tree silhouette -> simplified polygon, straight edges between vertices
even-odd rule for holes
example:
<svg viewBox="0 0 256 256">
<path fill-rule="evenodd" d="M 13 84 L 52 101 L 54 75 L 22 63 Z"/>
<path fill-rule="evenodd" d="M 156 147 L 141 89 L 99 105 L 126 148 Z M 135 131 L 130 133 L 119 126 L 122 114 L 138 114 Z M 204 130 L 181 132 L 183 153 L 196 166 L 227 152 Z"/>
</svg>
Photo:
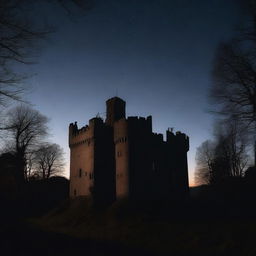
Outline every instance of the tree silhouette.
<svg viewBox="0 0 256 256">
<path fill-rule="evenodd" d="M 37 43 L 37 42 L 54 30 L 42 23 L 34 22 L 33 18 L 28 15 L 27 9 L 33 7 L 34 1 L 28 0 L 1 0 L 0 3 L 0 105 L 5 105 L 8 100 L 21 100 L 25 89 L 21 82 L 29 76 L 20 73 L 14 69 L 14 65 L 20 64 L 25 65 L 34 63 L 33 54 L 32 50 Z M 35 2 L 37 4 L 41 2 L 52 3 L 58 3 L 69 12 L 70 4 L 74 4 L 85 9 L 90 7 L 90 0 L 48 0 L 50 1 L 40 0 Z M 31 11 L 33 17 L 36 14 Z"/>
<path fill-rule="evenodd" d="M 244 6 L 247 6 L 248 13 L 252 19 L 251 23 L 241 29 L 238 35 L 228 42 L 220 44 L 217 50 L 214 63 L 213 76 L 213 82 L 210 94 L 211 100 L 218 106 L 216 112 L 228 118 L 233 118 L 247 125 L 248 134 L 252 134 L 254 142 L 255 164 L 256 166 L 256 6 L 255 1 L 245 1 Z"/>
<path fill-rule="evenodd" d="M 27 174 L 27 163 L 28 155 L 37 147 L 40 142 L 47 134 L 47 126 L 48 118 L 43 115 L 39 112 L 26 105 L 21 105 L 16 107 L 9 110 L 8 113 L 7 118 L 4 129 L 7 131 L 11 138 L 10 142 L 13 146 L 16 158 L 16 165 L 19 170 L 20 176 L 21 174 L 21 179 L 26 180 Z"/>
<path fill-rule="evenodd" d="M 229 116 L 233 116 L 249 124 L 256 123 L 256 65 L 255 61 L 256 57 L 256 48 L 254 47 L 245 50 L 239 47 L 240 42 L 234 42 L 226 43 L 220 45 L 217 52 L 214 69 L 214 83 L 211 92 L 212 99 L 218 104 L 220 104 L 219 113 Z M 256 33 L 255 38 L 256 40 Z"/>
<path fill-rule="evenodd" d="M 35 164 L 35 169 L 34 173 L 36 173 L 39 177 L 43 179 L 47 179 L 53 176 L 62 174 L 64 171 L 64 161 L 63 154 L 64 154 L 62 149 L 59 145 L 47 143 L 43 145 L 35 152 L 35 156 L 34 160 Z"/>
<path fill-rule="evenodd" d="M 212 178 L 211 176 L 213 172 L 214 154 L 214 150 L 215 146 L 213 142 L 214 141 L 206 140 L 197 148 L 196 155 L 196 162 L 195 179 L 195 183 L 199 185 L 204 184 L 211 184 L 212 182 Z"/>
<path fill-rule="evenodd" d="M 247 153 L 248 149 L 248 141 L 247 131 L 240 124 L 233 119 L 229 119 L 231 120 L 222 122 L 218 121 L 215 126 L 214 133 L 214 140 L 210 141 L 208 140 L 202 143 L 200 147 L 197 148 L 196 159 L 196 163 L 195 180 L 197 184 L 212 184 L 217 183 L 229 177 L 242 177 L 249 162 L 249 157 Z"/>
</svg>

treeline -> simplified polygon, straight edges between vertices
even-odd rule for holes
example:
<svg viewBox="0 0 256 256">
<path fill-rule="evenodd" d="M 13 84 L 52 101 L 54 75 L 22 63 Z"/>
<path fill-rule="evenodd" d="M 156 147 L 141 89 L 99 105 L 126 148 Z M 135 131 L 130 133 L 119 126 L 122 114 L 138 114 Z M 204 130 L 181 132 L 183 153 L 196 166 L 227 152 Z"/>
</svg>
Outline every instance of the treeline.
<svg viewBox="0 0 256 256">
<path fill-rule="evenodd" d="M 195 173 L 195 180 L 197 184 L 214 184 L 230 177 L 244 177 L 246 172 L 252 164 L 253 166 L 251 137 L 248 133 L 247 128 L 237 120 L 233 119 L 229 119 L 216 122 L 214 129 L 213 139 L 204 141 L 197 149 L 196 158 L 196 163 L 197 165 Z"/>
<path fill-rule="evenodd" d="M 62 148 L 58 144 L 47 141 L 48 130 L 48 118 L 36 110 L 27 105 L 22 104 L 7 110 L 1 123 L 1 129 L 0 133 L 2 141 L 0 160 L 0 200 L 3 207 L 1 215 L 11 217 L 33 216 L 37 214 L 43 214 L 63 200 L 68 197 L 68 193 L 69 183 L 67 179 L 63 177 L 58 177 L 64 174 L 64 169 L 65 165 Z"/>
<path fill-rule="evenodd" d="M 48 1 L 40 0 L 35 3 L 29 0 L 18 1 L 14 0 L 2 0 L 0 3 L 0 63 L 0 109 L 1 113 L 0 126 L 0 154 L 1 170 L 6 169 L 15 169 L 19 177 L 20 181 L 28 181 L 32 179 L 47 179 L 52 176 L 62 174 L 64 165 L 63 158 L 63 151 L 58 144 L 48 142 L 45 137 L 48 133 L 48 118 L 37 111 L 24 101 L 24 95 L 27 90 L 26 81 L 32 74 L 25 74 L 20 71 L 24 65 L 30 65 L 36 62 L 36 55 L 38 57 L 39 43 L 55 30 L 53 24 L 46 24 L 44 14 L 40 10 L 44 4 L 46 8 L 53 7 L 59 7 L 59 10 L 69 14 L 75 14 L 75 10 L 79 10 L 86 11 L 92 7 L 91 0 L 85 0 L 80 1 L 72 0 L 65 1 L 59 0 L 52 0 Z M 7 106 L 11 103 L 23 103 L 5 112 Z M 39 18 L 35 23 L 35 13 Z"/>
<path fill-rule="evenodd" d="M 47 138 L 49 131 L 48 123 L 49 119 L 38 111 L 33 108 L 29 103 L 24 101 L 24 95 L 27 90 L 26 81 L 32 74 L 22 74 L 23 66 L 35 63 L 38 55 L 38 43 L 47 37 L 49 33 L 52 33 L 54 24 L 45 24 L 43 15 L 40 11 L 43 5 L 59 6 L 62 11 L 70 13 L 76 8 L 87 10 L 90 6 L 89 1 L 67 1 L 55 0 L 45 1 L 43 0 L 35 2 L 27 0 L 22 1 L 10 0 L 0 1 L 0 76 L 0 111 L 1 115 L 0 122 L 0 200 L 1 204 L 5 210 L 9 209 L 8 213 L 15 212 L 18 216 L 24 208 L 29 212 L 35 205 L 44 205 L 45 199 L 48 203 L 54 198 L 62 198 L 67 197 L 68 185 L 68 179 L 55 177 L 63 174 L 65 164 L 63 154 L 63 149 L 55 143 L 50 142 Z M 11 104 L 17 105 L 9 109 Z M 40 18 L 35 21 L 35 15 Z"/>
<path fill-rule="evenodd" d="M 195 181 L 198 185 L 203 184 L 215 184 L 233 177 L 243 177 L 247 174 L 251 174 L 256 173 L 256 81 L 256 6 L 253 1 L 248 1 L 241 2 L 246 9 L 247 13 L 245 20 L 244 25 L 240 27 L 235 36 L 228 41 L 220 44 L 216 52 L 212 74 L 213 82 L 210 89 L 209 98 L 214 107 L 212 112 L 219 118 L 215 121 L 213 132 L 213 139 L 205 141 L 198 147 L 196 157 Z"/>
<path fill-rule="evenodd" d="M 48 134 L 48 121 L 49 119 L 38 111 L 26 105 L 20 105 L 7 111 L 1 129 L 1 134 L 3 139 L 2 152 L 0 159 L 2 172 L 7 168 L 9 172 L 13 169 L 13 175 L 16 175 L 20 182 L 24 182 L 36 179 L 49 179 L 51 176 L 60 175 L 64 172 L 64 164 L 63 149 L 57 144 L 48 142 L 46 139 Z"/>
</svg>

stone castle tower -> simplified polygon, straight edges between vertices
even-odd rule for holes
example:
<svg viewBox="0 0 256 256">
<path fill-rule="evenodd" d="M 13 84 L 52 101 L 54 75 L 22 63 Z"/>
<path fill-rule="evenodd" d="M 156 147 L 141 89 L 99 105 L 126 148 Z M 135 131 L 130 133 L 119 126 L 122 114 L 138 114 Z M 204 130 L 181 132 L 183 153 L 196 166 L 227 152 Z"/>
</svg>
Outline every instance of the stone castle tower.
<svg viewBox="0 0 256 256">
<path fill-rule="evenodd" d="M 166 133 L 166 141 L 163 141 L 163 134 L 156 134 L 152 132 L 152 117 L 130 117 L 126 118 L 125 109 L 126 102 L 117 97 L 109 99 L 106 103 L 107 107 L 107 116 L 105 122 L 100 118 L 96 117 L 89 120 L 89 124 L 79 129 L 76 123 L 71 123 L 69 127 L 70 169 L 70 196 L 93 196 L 98 199 L 109 202 L 122 198 L 139 199 L 170 199 L 183 197 L 187 195 L 188 191 L 188 177 L 187 154 L 189 147 L 189 138 L 184 134 L 178 131 L 175 135 L 170 129 Z"/>
</svg>

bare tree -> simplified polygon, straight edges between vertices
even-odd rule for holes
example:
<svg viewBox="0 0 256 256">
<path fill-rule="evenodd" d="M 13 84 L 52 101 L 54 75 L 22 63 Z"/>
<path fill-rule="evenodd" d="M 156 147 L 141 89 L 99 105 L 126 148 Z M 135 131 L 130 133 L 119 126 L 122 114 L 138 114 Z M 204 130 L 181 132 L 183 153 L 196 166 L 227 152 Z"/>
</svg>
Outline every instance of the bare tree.
<svg viewBox="0 0 256 256">
<path fill-rule="evenodd" d="M 217 50 L 214 63 L 213 76 L 213 82 L 210 95 L 211 100 L 218 106 L 216 112 L 229 118 L 234 118 L 247 125 L 246 130 L 247 128 L 248 134 L 252 134 L 252 141 L 254 141 L 255 163 L 256 166 L 256 2 L 254 1 L 247 0 L 243 3 L 251 18 L 251 22 L 246 27 L 240 28 L 238 35 L 228 42 L 220 44 Z"/>
<path fill-rule="evenodd" d="M 229 166 L 230 172 L 230 176 L 242 177 L 244 174 L 245 169 L 247 166 L 249 162 L 248 148 L 248 134 L 244 124 L 242 124 L 237 120 L 233 118 L 226 120 L 224 124 L 222 124 L 222 134 L 224 134 L 225 139 L 224 141 L 226 149 L 226 153 L 229 158 L 230 162 L 230 168 Z"/>
<path fill-rule="evenodd" d="M 215 103 L 220 104 L 219 112 L 227 116 L 233 116 L 249 124 L 249 125 L 256 122 L 256 65 L 255 61 L 256 59 L 256 48 L 243 50 L 234 42 L 219 45 L 215 62 L 214 71 L 214 83 L 211 92 L 211 96 Z"/>
<path fill-rule="evenodd" d="M 213 168 L 212 170 L 214 159 L 214 150 L 215 146 L 213 142 L 209 140 L 202 142 L 202 144 L 197 148 L 196 155 L 196 163 L 195 178 L 195 182 L 197 185 L 206 184 L 211 184 L 212 182 L 212 178 Z"/>
<path fill-rule="evenodd" d="M 30 12 L 26 11 L 36 5 L 34 1 L 28 0 L 0 0 L 0 105 L 4 105 L 9 100 L 21 100 L 21 97 L 24 91 L 24 86 L 20 83 L 28 76 L 18 72 L 18 71 L 14 69 L 14 65 L 21 64 L 21 65 L 34 63 L 33 55 L 34 55 L 32 50 L 38 41 L 45 37 L 50 32 L 54 30 L 48 26 L 48 25 L 34 21 L 35 14 L 32 9 Z M 89 8 L 90 0 L 51 0 L 49 1 L 41 0 L 35 2 L 40 3 L 41 2 L 50 3 L 58 3 L 69 12 L 71 3 L 84 9 Z M 28 16 L 29 13 L 33 15 Z"/>
<path fill-rule="evenodd" d="M 4 129 L 6 130 L 9 135 L 11 139 L 10 144 L 14 145 L 14 151 L 16 156 L 17 162 L 16 164 L 20 174 L 23 179 L 26 179 L 27 173 L 26 175 L 27 159 L 28 159 L 27 155 L 31 153 L 38 145 L 41 141 L 47 134 L 47 126 L 48 118 L 43 115 L 39 112 L 26 105 L 20 105 L 8 111 L 7 118 Z"/>
<path fill-rule="evenodd" d="M 248 149 L 248 138 L 247 131 L 242 127 L 240 122 L 230 119 L 231 120 L 219 121 L 217 122 L 214 129 L 214 141 L 206 141 L 202 143 L 200 147 L 198 147 L 196 157 L 196 161 L 197 165 L 195 173 L 195 180 L 197 184 L 212 184 L 217 183 L 222 180 L 229 177 L 242 177 L 249 162 L 249 157 L 247 153 Z"/>
<path fill-rule="evenodd" d="M 49 144 L 49 143 L 42 146 L 36 151 L 35 156 L 35 164 L 36 166 L 35 171 L 38 175 L 40 177 L 43 179 L 48 179 L 49 177 L 62 174 L 64 171 L 64 162 L 63 151 L 61 147 L 57 144 Z"/>
</svg>

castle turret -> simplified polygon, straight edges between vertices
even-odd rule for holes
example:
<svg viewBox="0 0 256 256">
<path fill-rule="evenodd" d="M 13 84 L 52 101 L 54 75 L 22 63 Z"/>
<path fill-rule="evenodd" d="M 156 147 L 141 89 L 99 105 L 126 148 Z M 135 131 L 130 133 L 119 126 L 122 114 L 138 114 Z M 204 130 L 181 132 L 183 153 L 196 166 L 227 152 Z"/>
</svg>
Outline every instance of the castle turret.
<svg viewBox="0 0 256 256">
<path fill-rule="evenodd" d="M 169 153 L 172 157 L 173 161 L 170 162 L 171 169 L 172 171 L 171 180 L 172 186 L 171 184 L 172 192 L 175 194 L 176 198 L 180 198 L 185 197 L 187 196 L 189 192 L 188 177 L 188 172 L 187 153 L 189 149 L 189 137 L 185 134 L 177 131 L 175 135 L 172 131 L 167 130 L 166 134 L 168 147 L 169 149 Z"/>
<path fill-rule="evenodd" d="M 106 124 L 113 126 L 114 122 L 119 120 L 123 118 L 125 118 L 125 105 L 126 103 L 121 98 L 117 97 L 114 97 L 106 101 L 107 109 L 107 113 Z"/>
<path fill-rule="evenodd" d="M 78 131 L 77 122 L 73 123 L 70 123 L 69 128 L 69 146 L 72 140 L 72 136 L 76 134 Z"/>
</svg>

